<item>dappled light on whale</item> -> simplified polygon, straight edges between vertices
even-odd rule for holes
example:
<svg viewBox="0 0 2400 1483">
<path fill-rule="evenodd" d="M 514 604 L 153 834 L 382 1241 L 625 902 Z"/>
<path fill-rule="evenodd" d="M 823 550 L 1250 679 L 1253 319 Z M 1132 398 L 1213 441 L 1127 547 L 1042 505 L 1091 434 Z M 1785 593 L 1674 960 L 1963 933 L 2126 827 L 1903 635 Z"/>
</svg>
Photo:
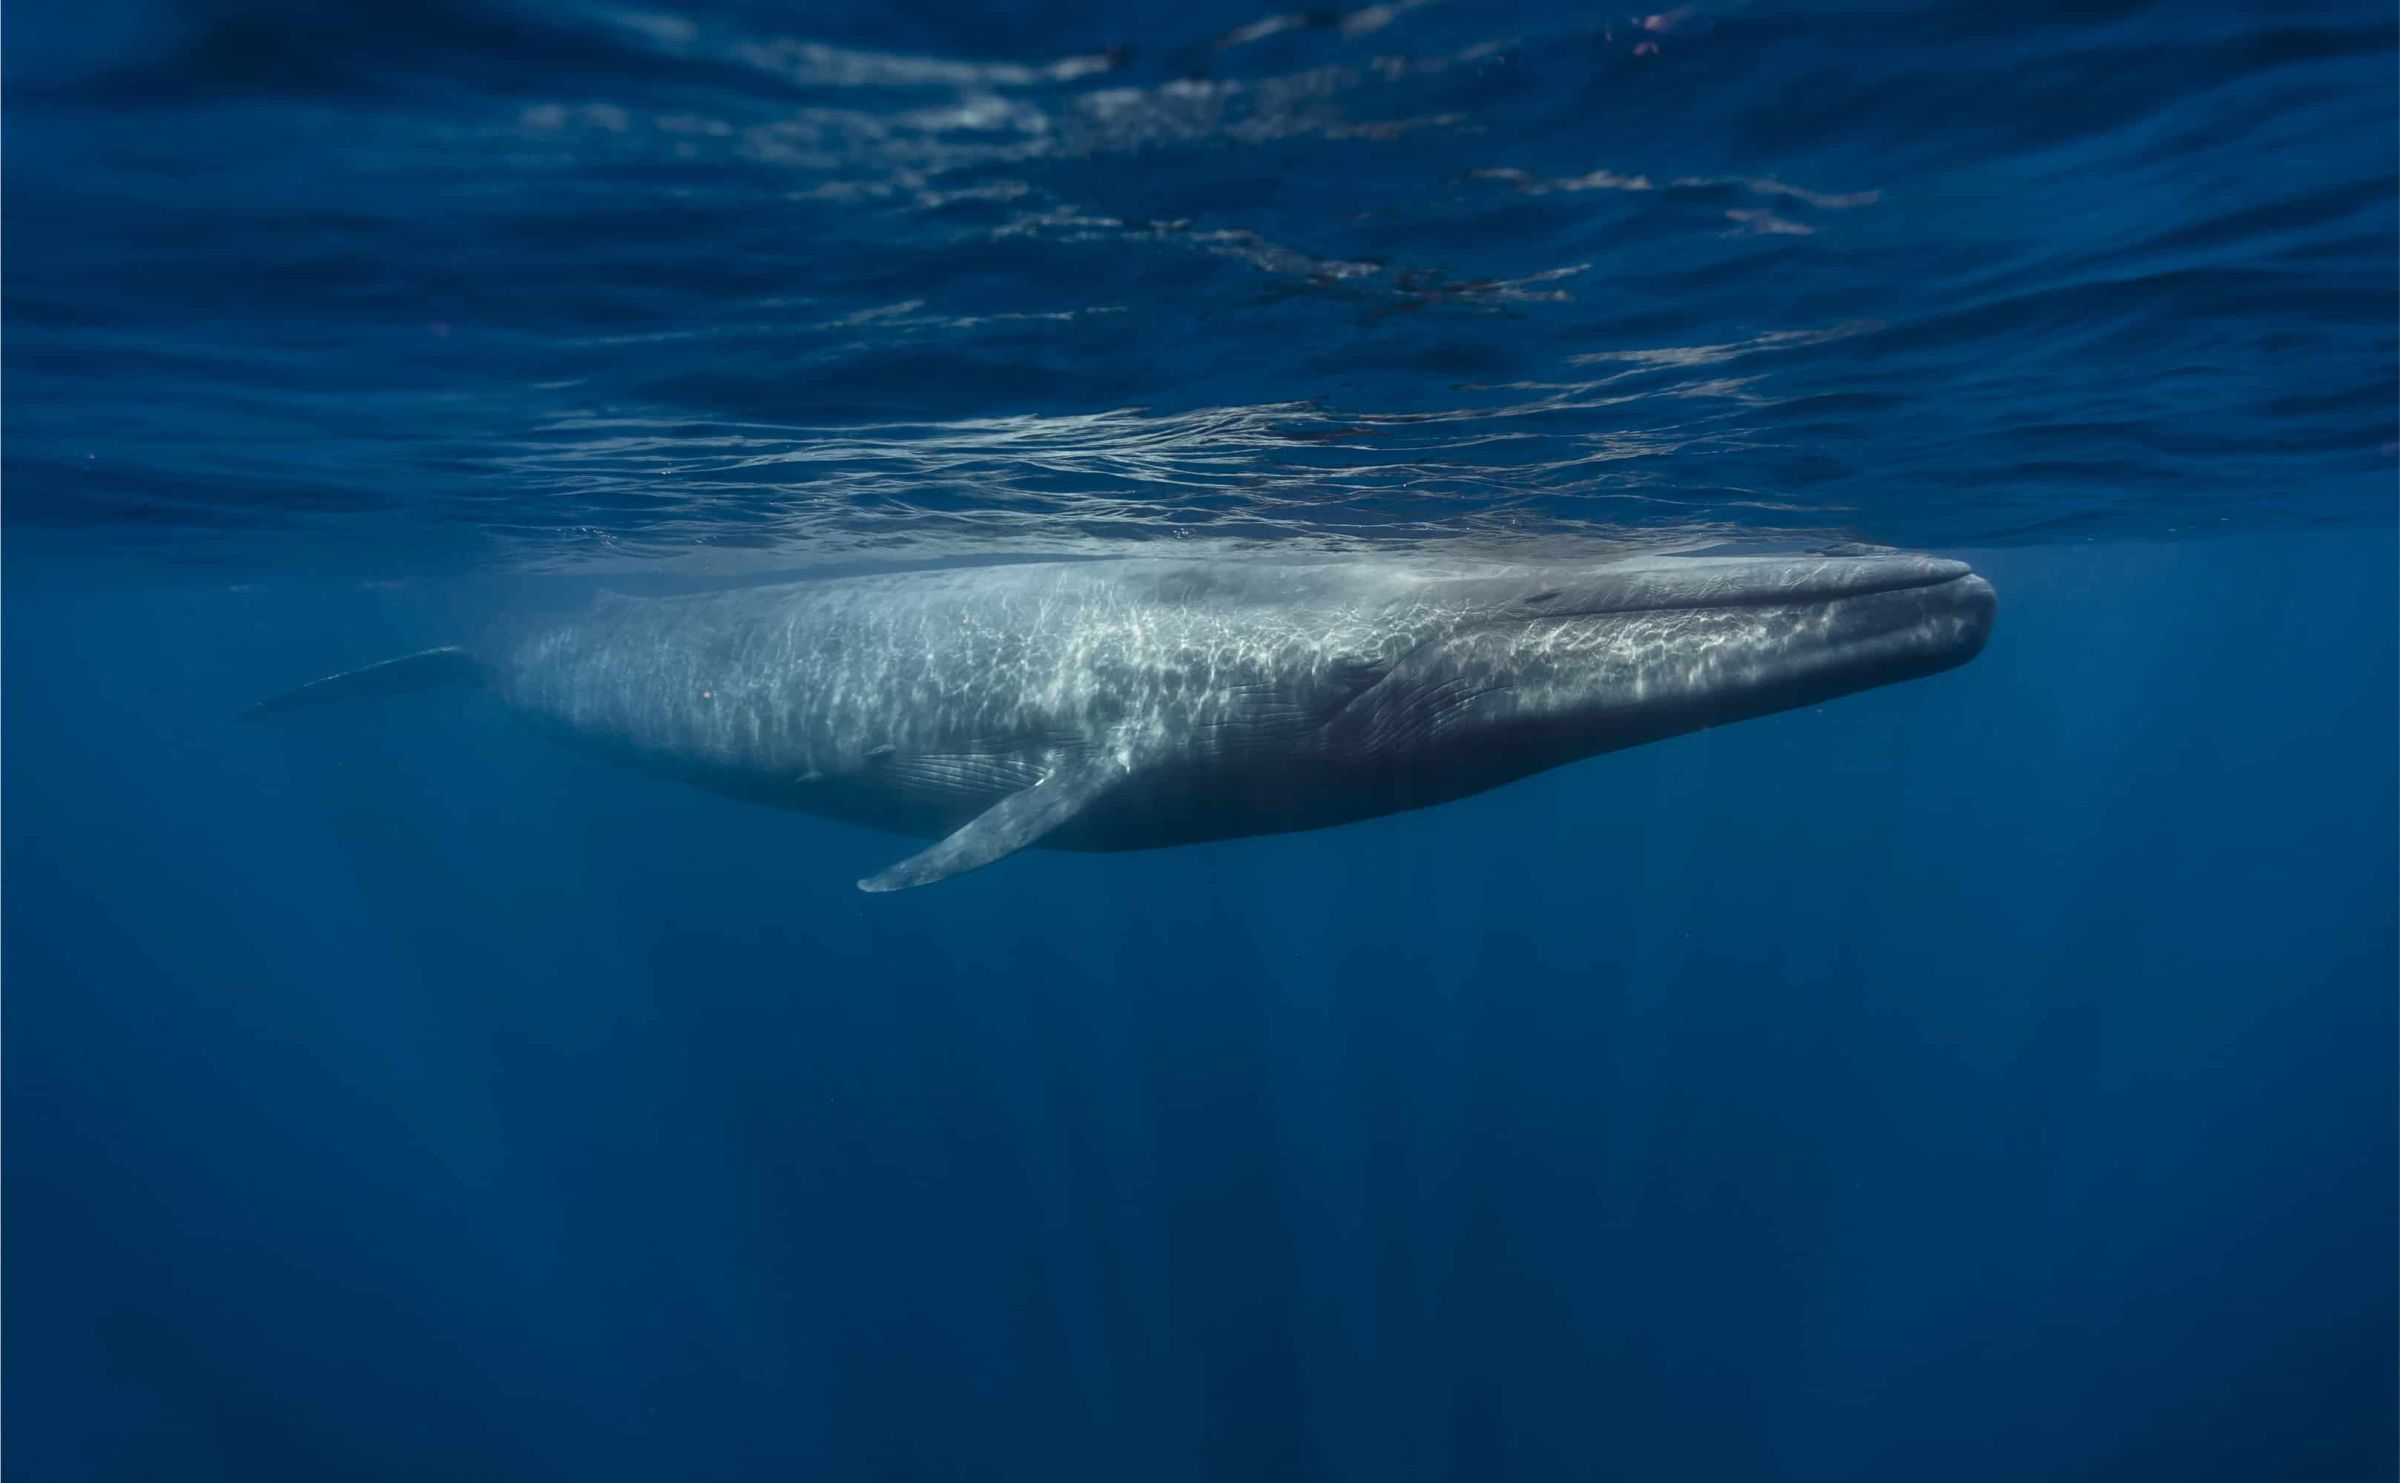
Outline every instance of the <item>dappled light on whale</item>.
<svg viewBox="0 0 2400 1483">
<path fill-rule="evenodd" d="M 503 626 L 477 649 L 447 648 L 331 677 L 261 705 L 260 712 L 479 680 L 572 742 L 720 792 L 942 841 L 860 884 L 877 891 L 931 883 L 1031 846 L 1118 851 L 1329 826 L 1449 801 L 1587 756 L 1946 669 L 1974 656 L 1990 631 L 1993 590 L 1962 563 L 1906 553 L 1496 563 L 1399 556 L 1316 562 L 1233 558 L 1049 563 L 835 579 L 648 600 L 609 595 L 583 615 Z"/>
</svg>

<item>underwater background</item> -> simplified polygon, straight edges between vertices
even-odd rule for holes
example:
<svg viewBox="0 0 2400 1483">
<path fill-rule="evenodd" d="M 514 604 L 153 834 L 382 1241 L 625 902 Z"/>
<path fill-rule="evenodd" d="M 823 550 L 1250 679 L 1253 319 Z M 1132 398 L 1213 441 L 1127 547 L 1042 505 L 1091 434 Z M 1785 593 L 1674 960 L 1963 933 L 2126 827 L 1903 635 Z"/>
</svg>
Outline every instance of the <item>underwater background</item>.
<svg viewBox="0 0 2400 1483">
<path fill-rule="evenodd" d="M 11 3 L 0 137 L 0 713 L 5 1465 L 11 1478 L 2378 1479 L 2395 1476 L 2400 730 L 2394 495 L 2400 452 L 2400 33 L 2388 4 L 1729 5 L 1652 14 L 1456 1 L 1278 13 L 1256 5 Z M 872 898 L 850 887 L 913 843 L 679 788 L 550 746 L 488 702 L 432 699 L 260 728 L 237 712 L 300 679 L 452 639 L 494 605 L 989 556 L 1467 546 L 1692 550 L 1866 539 L 1969 558 L 2002 599 L 1990 648 L 1956 672 L 1582 763 L 1463 803 L 1321 833 L 1110 857 L 1033 852 L 929 890 Z"/>
</svg>

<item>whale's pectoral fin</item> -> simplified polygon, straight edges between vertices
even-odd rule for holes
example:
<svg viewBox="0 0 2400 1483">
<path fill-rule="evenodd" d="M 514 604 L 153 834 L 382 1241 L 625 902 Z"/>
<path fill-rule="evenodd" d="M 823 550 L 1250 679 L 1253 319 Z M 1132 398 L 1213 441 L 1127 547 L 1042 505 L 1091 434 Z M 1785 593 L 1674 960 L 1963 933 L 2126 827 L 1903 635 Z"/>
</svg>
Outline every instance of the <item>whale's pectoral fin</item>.
<svg viewBox="0 0 2400 1483">
<path fill-rule="evenodd" d="M 926 885 L 985 866 L 1034 843 L 1075 817 L 1129 773 L 1128 763 L 1116 755 L 1089 755 L 1064 762 L 1035 784 L 1007 797 L 930 848 L 860 882 L 858 887 L 869 892 L 886 892 Z"/>
</svg>

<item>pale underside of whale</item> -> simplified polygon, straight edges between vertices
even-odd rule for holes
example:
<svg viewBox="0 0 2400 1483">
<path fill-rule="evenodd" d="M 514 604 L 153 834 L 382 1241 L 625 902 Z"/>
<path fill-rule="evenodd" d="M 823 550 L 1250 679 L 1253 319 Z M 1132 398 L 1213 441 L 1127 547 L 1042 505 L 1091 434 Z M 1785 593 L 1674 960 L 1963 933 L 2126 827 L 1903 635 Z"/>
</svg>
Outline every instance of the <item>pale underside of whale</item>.
<svg viewBox="0 0 2400 1483">
<path fill-rule="evenodd" d="M 1947 668 L 1980 648 L 1994 608 L 1990 587 L 1956 561 L 1878 551 L 1867 554 L 1506 563 L 1400 558 L 1297 561 L 1229 558 L 1045 563 L 812 581 L 657 599 L 605 597 L 584 612 L 501 623 L 482 644 L 437 649 L 319 680 L 253 708 L 261 716 L 356 696 L 479 683 L 569 743 L 727 794 L 935 839 L 935 845 L 859 883 L 878 892 L 938 881 L 1029 847 L 1133 849 L 1332 825 L 1455 799 L 1584 756 Z"/>
</svg>

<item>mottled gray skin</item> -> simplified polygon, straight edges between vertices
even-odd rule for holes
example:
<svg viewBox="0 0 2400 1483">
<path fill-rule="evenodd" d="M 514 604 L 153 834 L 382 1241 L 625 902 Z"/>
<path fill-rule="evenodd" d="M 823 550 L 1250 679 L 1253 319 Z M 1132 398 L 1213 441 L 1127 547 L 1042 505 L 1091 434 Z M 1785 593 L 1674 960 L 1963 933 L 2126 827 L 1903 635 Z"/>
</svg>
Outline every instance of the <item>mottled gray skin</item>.
<svg viewBox="0 0 2400 1483">
<path fill-rule="evenodd" d="M 1021 800 L 1002 816 L 1013 837 L 883 886 L 935 880 L 1023 845 L 1115 851 L 1327 826 L 1452 800 L 1586 756 L 1945 669 L 1980 650 L 1995 612 L 1992 589 L 1960 563 L 1915 555 L 1871 554 L 1500 565 L 1427 559 L 1116 561 L 1009 566 L 820 581 L 653 600 L 607 598 L 587 613 L 507 630 L 479 655 L 498 694 L 579 742 L 649 769 L 734 795 L 921 836 L 945 836 L 1048 779 L 1049 813 L 1028 824 Z"/>
</svg>

